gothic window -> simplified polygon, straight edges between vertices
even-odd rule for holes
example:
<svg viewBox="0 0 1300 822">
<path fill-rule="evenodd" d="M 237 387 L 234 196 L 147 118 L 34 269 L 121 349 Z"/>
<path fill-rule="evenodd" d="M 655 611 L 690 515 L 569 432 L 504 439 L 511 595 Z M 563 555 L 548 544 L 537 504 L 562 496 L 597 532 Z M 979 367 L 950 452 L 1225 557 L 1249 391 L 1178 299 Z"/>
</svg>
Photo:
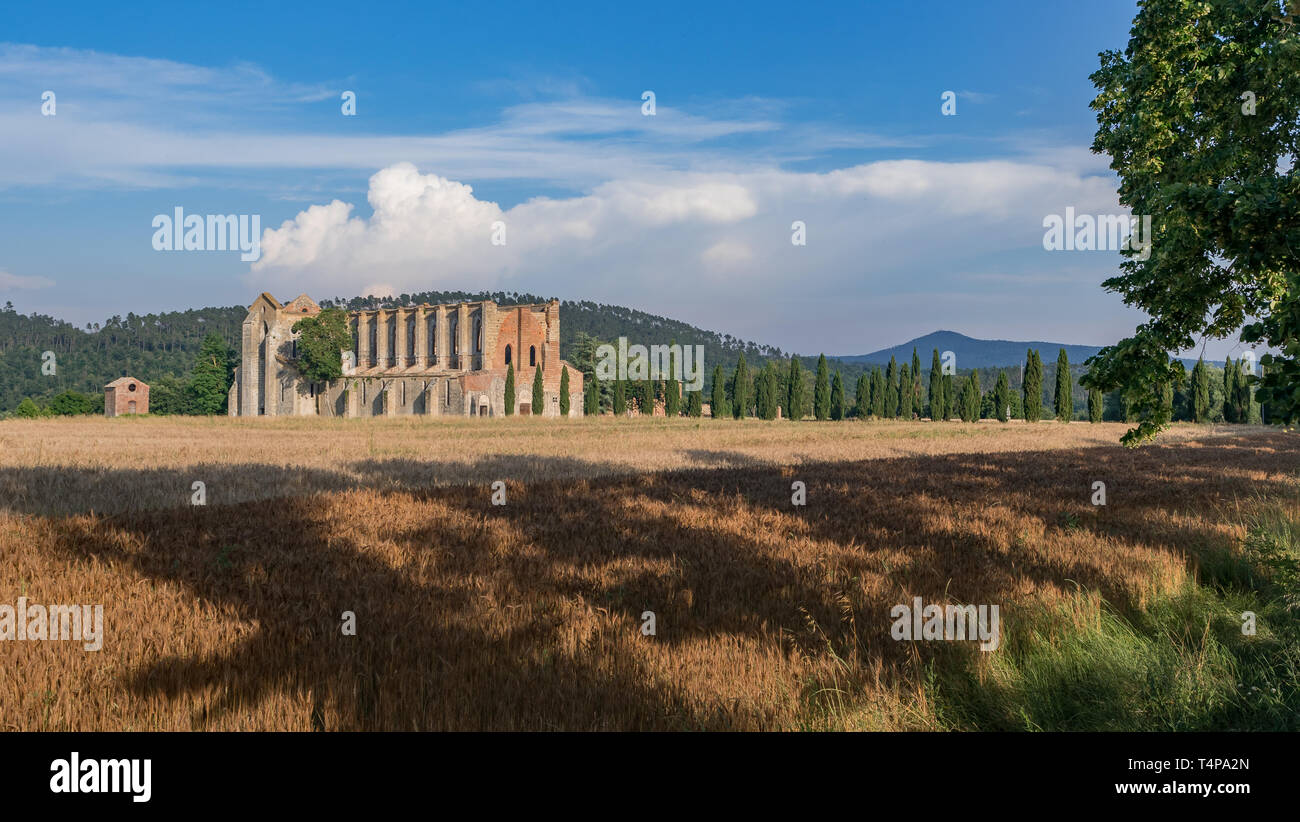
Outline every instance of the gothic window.
<svg viewBox="0 0 1300 822">
<path fill-rule="evenodd" d="M 473 353 L 481 353 L 483 349 L 482 342 L 482 325 L 481 318 L 476 316 L 472 321 L 472 344 Z"/>
<path fill-rule="evenodd" d="M 406 355 L 410 361 L 416 357 L 416 321 L 413 315 L 408 319 L 407 326 L 407 350 Z"/>
<path fill-rule="evenodd" d="M 529 357 L 529 366 L 536 366 L 536 346 L 530 346 Z"/>
<path fill-rule="evenodd" d="M 512 347 L 508 344 L 505 348 L 505 359 L 504 361 L 506 365 L 510 365 L 512 357 Z"/>
<path fill-rule="evenodd" d="M 428 318 L 428 356 L 436 356 L 437 350 L 437 326 L 436 315 Z"/>
</svg>

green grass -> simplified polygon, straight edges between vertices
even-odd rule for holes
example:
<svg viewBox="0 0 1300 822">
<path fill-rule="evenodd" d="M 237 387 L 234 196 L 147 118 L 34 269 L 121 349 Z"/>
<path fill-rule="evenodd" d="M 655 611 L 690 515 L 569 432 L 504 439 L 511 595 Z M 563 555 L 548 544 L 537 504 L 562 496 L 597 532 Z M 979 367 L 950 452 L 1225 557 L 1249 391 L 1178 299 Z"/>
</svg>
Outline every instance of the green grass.
<svg viewBox="0 0 1300 822">
<path fill-rule="evenodd" d="M 969 730 L 1105 730 L 1109 731 L 1300 730 L 1300 541 L 1300 526 L 1276 508 L 1247 520 L 1247 534 L 1238 551 L 1229 556 L 1208 557 L 1181 593 L 1155 600 L 1127 614 L 1081 592 L 1058 607 L 1029 613 L 1003 614 L 1003 649 L 980 660 L 980 652 L 964 645 L 943 647 L 927 666 L 928 687 L 941 726 Z M 1246 612 L 1255 614 L 1255 635 L 1243 634 Z"/>
</svg>

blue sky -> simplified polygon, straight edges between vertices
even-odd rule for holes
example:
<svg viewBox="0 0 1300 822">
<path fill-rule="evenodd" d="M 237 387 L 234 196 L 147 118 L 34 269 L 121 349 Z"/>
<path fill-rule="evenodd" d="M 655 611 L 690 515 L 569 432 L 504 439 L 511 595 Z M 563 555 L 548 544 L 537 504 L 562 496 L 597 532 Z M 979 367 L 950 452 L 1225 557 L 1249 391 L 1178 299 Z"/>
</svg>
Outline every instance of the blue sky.
<svg viewBox="0 0 1300 822">
<path fill-rule="evenodd" d="M 114 314 L 246 303 L 264 289 L 284 298 L 440 288 L 513 290 L 623 304 L 800 352 L 862 353 L 943 328 L 979 336 L 1102 344 L 1124 335 L 1142 318 L 1098 285 L 1116 269 L 1118 253 L 1044 251 L 1042 219 L 1049 212 L 1120 213 L 1107 160 L 1092 155 L 1091 73 L 1100 50 L 1124 47 L 1135 4 L 1004 2 L 789 4 L 313 4 L 297 7 L 226 3 L 102 14 L 88 4 L 21 4 L 7 9 L 0 45 L 0 299 L 84 324 Z M 156 252 L 151 220 L 180 206 L 189 214 L 258 214 L 264 234 L 260 261 L 242 262 L 237 252 Z M 355 91 L 357 116 L 342 115 L 340 94 Z M 957 116 L 940 113 L 944 91 L 957 93 Z M 807 245 L 790 244 L 795 220 L 806 224 Z M 40 112 L 46 90 L 56 92 L 55 116 Z M 641 114 L 645 89 L 656 95 L 655 116 Z M 488 241 L 496 222 L 507 226 L 504 246 Z M 1232 340 L 1207 347 L 1217 357 L 1239 345 Z"/>
</svg>

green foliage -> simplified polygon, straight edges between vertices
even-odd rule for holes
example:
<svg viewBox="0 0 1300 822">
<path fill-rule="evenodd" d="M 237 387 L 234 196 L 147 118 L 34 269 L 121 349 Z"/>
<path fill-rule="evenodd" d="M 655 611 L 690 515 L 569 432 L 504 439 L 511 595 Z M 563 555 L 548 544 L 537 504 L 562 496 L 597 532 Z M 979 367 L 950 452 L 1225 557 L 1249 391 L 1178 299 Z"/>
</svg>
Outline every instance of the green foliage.
<svg viewBox="0 0 1300 822">
<path fill-rule="evenodd" d="M 1200 357 L 1192 373 L 1193 420 L 1198 423 L 1205 423 L 1210 421 L 1210 400 L 1211 394 L 1209 372 L 1204 360 Z"/>
<path fill-rule="evenodd" d="M 626 381 L 620 379 L 616 379 L 613 391 L 612 402 L 612 409 L 615 416 L 623 416 L 626 412 Z"/>
<path fill-rule="evenodd" d="M 776 368 L 770 359 L 764 366 L 755 383 L 757 416 L 762 419 L 769 420 L 776 419 L 780 403 L 778 395 L 779 386 Z"/>
<path fill-rule="evenodd" d="M 702 417 L 702 390 L 686 391 L 687 398 L 686 411 L 687 416 L 694 418 L 698 418 Z"/>
<path fill-rule="evenodd" d="M 1060 348 L 1056 368 L 1056 384 L 1054 402 L 1054 408 L 1056 419 L 1062 422 L 1069 422 L 1073 415 L 1072 384 L 1070 375 L 1068 358 L 1065 348 Z"/>
<path fill-rule="evenodd" d="M 670 358 L 669 373 L 664 385 L 664 399 L 665 415 L 670 418 L 679 416 L 681 409 L 681 391 L 679 383 L 675 376 L 678 368 L 676 360 L 676 350 L 670 350 Z"/>
<path fill-rule="evenodd" d="M 993 393 L 994 410 L 993 417 L 1002 422 L 1007 422 L 1009 410 L 1011 403 L 1011 392 L 1005 371 L 1000 371 Z"/>
<path fill-rule="evenodd" d="M 830 396 L 830 404 L 829 415 L 832 420 L 841 420 L 844 416 L 844 388 L 841 373 L 837 370 L 834 375 L 831 387 Z"/>
<path fill-rule="evenodd" d="M 884 417 L 893 418 L 898 417 L 899 399 L 899 373 L 895 357 L 891 356 L 885 375 Z"/>
<path fill-rule="evenodd" d="M 865 373 L 858 376 L 855 388 L 855 403 L 853 411 L 853 415 L 860 419 L 865 419 L 871 414 L 869 379 Z"/>
<path fill-rule="evenodd" d="M 65 416 L 84 415 L 102 413 L 104 406 L 104 400 L 102 396 L 91 395 L 73 391 L 64 391 L 53 398 L 49 405 L 48 411 L 54 415 Z"/>
<path fill-rule="evenodd" d="M 192 370 L 186 389 L 186 413 L 201 415 L 214 415 L 225 414 L 227 407 L 227 396 L 233 379 L 233 364 L 236 358 L 233 352 L 217 334 L 209 334 L 204 339 Z"/>
<path fill-rule="evenodd" d="M 726 399 L 726 388 L 721 365 L 715 365 L 712 377 L 711 412 L 711 418 L 720 418 L 729 415 Z"/>
<path fill-rule="evenodd" d="M 929 413 L 932 420 L 942 420 L 943 399 L 942 394 L 943 390 L 942 367 L 940 356 L 938 349 L 934 347 L 931 368 L 929 375 Z"/>
<path fill-rule="evenodd" d="M 792 420 L 800 420 L 806 413 L 804 402 L 804 370 L 798 358 L 791 356 L 787 380 L 787 390 L 786 413 L 787 417 Z"/>
<path fill-rule="evenodd" d="M 514 367 L 512 361 L 507 367 L 504 392 L 505 404 L 505 416 L 512 416 L 515 412 L 515 406 L 517 402 L 517 394 Z"/>
<path fill-rule="evenodd" d="M 900 393 L 898 415 L 905 420 L 912 420 L 912 403 L 914 395 L 914 386 L 908 364 L 904 363 L 900 370 Z"/>
<path fill-rule="evenodd" d="M 647 379 L 638 382 L 638 395 L 637 400 L 639 412 L 646 416 L 653 416 L 656 403 L 656 393 L 654 381 Z"/>
<path fill-rule="evenodd" d="M 535 416 L 543 414 L 545 410 L 543 377 L 541 367 L 534 368 L 534 378 L 532 386 L 531 407 L 531 413 Z"/>
<path fill-rule="evenodd" d="M 14 412 L 17 417 L 24 418 L 37 418 L 50 415 L 48 411 L 39 407 L 30 397 L 25 397 L 19 404 Z"/>
<path fill-rule="evenodd" d="M 821 354 L 818 361 L 815 381 L 814 398 L 814 415 L 817 420 L 827 420 L 830 415 L 830 382 L 828 365 L 824 354 Z"/>
<path fill-rule="evenodd" d="M 600 395 L 597 381 L 594 377 L 588 377 L 584 376 L 584 397 L 583 412 L 585 416 L 597 416 L 600 412 Z"/>
<path fill-rule="evenodd" d="M 959 416 L 965 422 L 974 422 L 979 420 L 981 409 L 981 393 L 977 370 L 973 370 L 963 385 L 960 401 Z"/>
<path fill-rule="evenodd" d="M 1292 163 L 1300 137 L 1300 30 L 1292 20 L 1275 20 L 1276 3 L 1260 1 L 1194 3 L 1187 0 L 1149 0 L 1140 5 L 1125 52 L 1105 51 L 1092 80 L 1099 93 L 1092 104 L 1099 122 L 1093 149 L 1109 156 L 1120 179 L 1120 202 L 1137 215 L 1156 215 L 1149 255 L 1126 250 L 1120 273 L 1103 284 L 1150 318 L 1130 336 L 1091 359 L 1090 387 L 1127 390 L 1139 422 L 1122 440 L 1131 447 L 1150 440 L 1166 424 L 1160 387 L 1168 378 L 1168 352 L 1191 348 L 1199 337 L 1226 338 L 1240 329 L 1243 342 L 1265 342 L 1281 355 L 1265 354 L 1261 398 L 1276 404 L 1279 419 L 1300 417 L 1300 223 L 1300 183 Z M 1251 112 L 1242 100 L 1246 91 L 1259 96 Z"/>
<path fill-rule="evenodd" d="M 884 419 L 886 411 L 886 380 L 883 372 L 878 365 L 871 371 L 871 407 L 873 416 Z"/>
<path fill-rule="evenodd" d="M 561 416 L 566 417 L 569 415 L 571 407 L 570 392 L 570 380 L 567 366 L 563 366 L 562 371 L 560 385 L 559 407 Z"/>
<path fill-rule="evenodd" d="M 750 381 L 748 369 L 742 352 L 739 358 L 731 383 L 732 409 L 733 416 L 737 419 L 744 419 L 748 414 L 751 397 L 750 392 Z"/>
<path fill-rule="evenodd" d="M 298 353 L 297 368 L 304 377 L 313 382 L 328 382 L 338 379 L 342 376 L 341 354 L 352 347 L 352 336 L 348 326 L 347 312 L 339 309 L 327 308 L 315 316 L 304 318 L 294 323 L 292 330 L 299 335 L 297 342 Z M 209 342 L 205 339 L 204 346 Z"/>
<path fill-rule="evenodd" d="M 1089 423 L 1097 423 L 1102 421 L 1104 409 L 1104 396 L 1102 392 L 1094 387 L 1088 390 Z"/>
<path fill-rule="evenodd" d="M 1030 349 L 1027 353 L 1024 375 L 1023 388 L 1023 405 L 1024 419 L 1029 422 L 1037 422 L 1041 419 L 1042 405 L 1042 364 L 1037 351 Z"/>
</svg>

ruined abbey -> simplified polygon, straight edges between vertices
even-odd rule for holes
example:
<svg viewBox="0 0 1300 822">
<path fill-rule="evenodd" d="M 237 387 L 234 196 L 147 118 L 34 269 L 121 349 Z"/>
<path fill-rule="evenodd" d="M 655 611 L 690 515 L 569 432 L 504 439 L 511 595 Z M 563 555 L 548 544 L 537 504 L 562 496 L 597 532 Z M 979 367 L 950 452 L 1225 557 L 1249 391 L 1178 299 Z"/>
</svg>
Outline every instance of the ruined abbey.
<svg viewBox="0 0 1300 822">
<path fill-rule="evenodd" d="M 518 414 L 532 414 L 532 388 L 536 371 L 541 371 L 545 397 L 542 415 L 559 416 L 562 369 L 569 370 L 570 416 L 582 415 L 583 374 L 560 359 L 559 302 L 503 307 L 491 301 L 350 311 L 348 321 L 352 334 L 352 350 L 342 352 L 343 378 L 327 383 L 308 382 L 296 368 L 297 340 L 292 328 L 298 320 L 320 313 L 320 307 L 305 294 L 284 305 L 265 292 L 251 305 L 242 329 L 242 355 L 228 398 L 229 416 L 265 416 L 310 415 L 348 417 L 410 415 L 501 416 L 510 401 Z M 506 370 L 514 365 L 516 397 L 505 397 Z"/>
</svg>

